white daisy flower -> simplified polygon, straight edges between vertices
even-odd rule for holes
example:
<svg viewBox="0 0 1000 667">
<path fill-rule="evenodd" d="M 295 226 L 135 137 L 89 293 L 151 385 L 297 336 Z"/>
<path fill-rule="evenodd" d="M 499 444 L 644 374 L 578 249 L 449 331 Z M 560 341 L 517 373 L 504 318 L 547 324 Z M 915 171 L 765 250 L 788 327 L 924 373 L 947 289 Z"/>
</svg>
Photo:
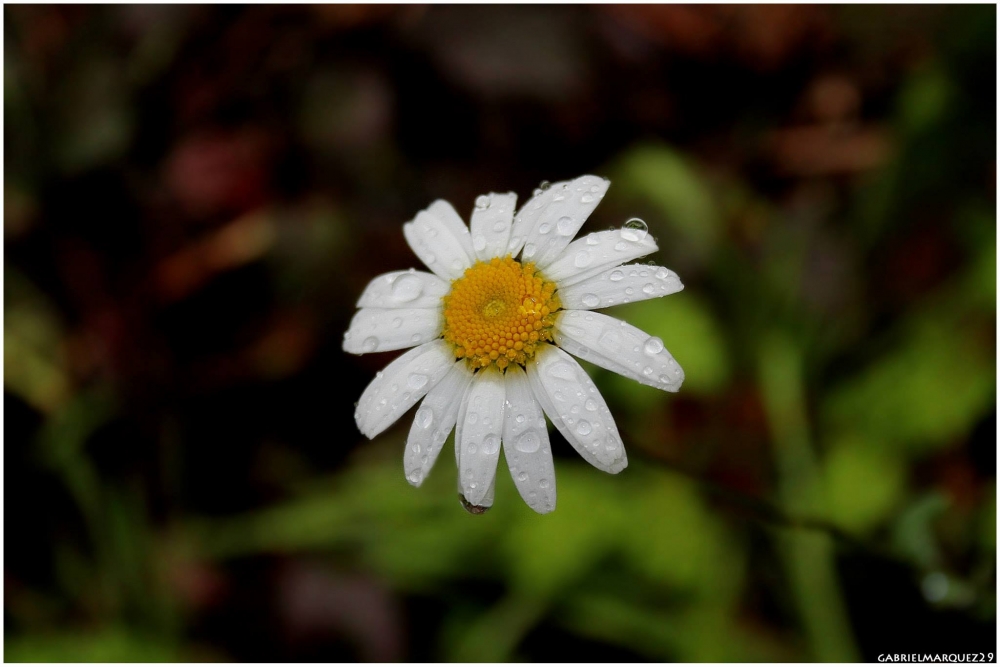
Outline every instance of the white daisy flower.
<svg viewBox="0 0 1000 667">
<path fill-rule="evenodd" d="M 620 230 L 597 232 L 570 242 L 609 188 L 609 180 L 587 175 L 540 190 L 515 214 L 515 193 L 478 196 L 471 217 L 471 232 L 450 204 L 439 199 L 402 228 L 411 248 L 433 273 L 411 270 L 393 272 L 377 277 L 366 287 L 343 343 L 344 351 L 357 354 L 412 348 L 379 372 L 362 394 L 354 416 L 361 432 L 373 439 L 422 399 L 409 433 L 404 456 L 405 478 L 415 486 L 421 485 L 454 427 L 461 499 L 468 510 L 478 514 L 493 504 L 495 472 L 501 447 L 517 489 L 526 503 L 539 514 L 553 511 L 556 500 L 554 468 L 544 414 L 588 463 L 609 473 L 618 473 L 628 465 L 624 447 L 612 416 L 595 384 L 570 354 L 644 384 L 668 391 L 678 391 L 685 375 L 660 340 L 620 320 L 592 311 L 614 305 L 672 294 L 684 288 L 677 275 L 664 267 L 627 263 L 658 250 L 642 221 L 632 221 Z"/>
</svg>

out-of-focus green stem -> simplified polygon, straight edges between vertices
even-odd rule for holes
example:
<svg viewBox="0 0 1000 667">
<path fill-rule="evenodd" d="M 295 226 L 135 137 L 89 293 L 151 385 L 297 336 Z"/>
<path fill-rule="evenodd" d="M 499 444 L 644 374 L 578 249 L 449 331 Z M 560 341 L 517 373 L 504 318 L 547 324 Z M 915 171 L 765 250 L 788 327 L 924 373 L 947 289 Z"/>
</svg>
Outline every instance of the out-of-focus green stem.
<svg viewBox="0 0 1000 667">
<path fill-rule="evenodd" d="M 822 513 L 822 504 L 818 464 L 811 445 L 805 399 L 801 350 L 790 337 L 774 333 L 765 337 L 758 351 L 759 375 L 766 412 L 773 439 L 779 482 L 780 501 L 788 512 L 800 515 Z M 850 625 L 836 576 L 832 539 L 827 535 L 810 531 L 786 531 L 780 535 L 780 552 L 784 557 L 803 624 L 816 660 L 827 662 L 852 662 L 858 659 Z"/>
</svg>

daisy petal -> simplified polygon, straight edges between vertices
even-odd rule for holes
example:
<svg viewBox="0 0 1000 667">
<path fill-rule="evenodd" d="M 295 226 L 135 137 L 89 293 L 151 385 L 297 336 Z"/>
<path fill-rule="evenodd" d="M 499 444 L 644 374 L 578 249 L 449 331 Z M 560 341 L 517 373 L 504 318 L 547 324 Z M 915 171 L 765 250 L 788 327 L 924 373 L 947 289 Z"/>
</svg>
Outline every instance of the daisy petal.
<svg viewBox="0 0 1000 667">
<path fill-rule="evenodd" d="M 458 446 L 460 487 L 466 500 L 473 505 L 481 505 L 495 477 L 502 435 L 505 396 L 503 375 L 494 366 L 490 366 L 478 373 L 464 396 L 457 423 L 456 440 Z"/>
<path fill-rule="evenodd" d="M 440 308 L 434 309 L 406 308 L 395 309 L 363 308 L 354 315 L 348 330 L 344 335 L 343 344 L 344 351 L 354 354 L 389 351 L 407 348 L 426 343 L 440 336 L 443 320 Z"/>
<path fill-rule="evenodd" d="M 475 256 L 468 227 L 465 223 L 462 218 L 448 201 L 441 199 L 437 199 L 426 209 L 427 212 L 436 217 L 447 227 L 462 246 L 469 258 L 473 259 Z"/>
<path fill-rule="evenodd" d="M 597 276 L 607 270 L 656 251 L 657 247 L 655 240 L 648 233 L 626 228 L 622 229 L 592 233 L 568 245 L 559 257 L 544 270 L 549 280 L 555 280 L 563 287 L 577 283 L 593 276 Z"/>
<path fill-rule="evenodd" d="M 471 215 L 471 235 L 473 248 L 479 260 L 487 261 L 494 257 L 503 257 L 507 251 L 517 197 L 515 193 L 502 194 L 492 193 L 477 198 L 475 207 Z"/>
<path fill-rule="evenodd" d="M 405 238 L 413 251 L 435 274 L 444 279 L 450 281 L 460 277 L 472 263 L 472 255 L 466 250 L 462 234 L 468 242 L 471 252 L 471 239 L 468 239 L 468 230 L 462 225 L 460 232 L 456 232 L 447 224 L 427 211 L 421 211 L 412 222 L 405 224 L 403 228 Z"/>
<path fill-rule="evenodd" d="M 545 421 L 541 407 L 535 398 L 525 372 L 515 363 L 507 368 L 505 376 L 505 391 L 507 406 L 504 418 L 503 443 L 504 455 L 514 482 L 525 503 L 535 511 L 543 514 L 555 510 L 556 497 L 554 465 Z"/>
<path fill-rule="evenodd" d="M 586 310 L 605 308 L 610 306 L 660 297 L 678 292 L 683 289 L 683 285 L 675 273 L 665 268 L 640 264 L 631 264 L 613 268 L 559 290 L 560 302 L 564 308 Z"/>
<path fill-rule="evenodd" d="M 440 306 L 442 297 L 448 293 L 451 285 L 432 274 L 412 269 L 408 271 L 398 271 L 382 274 L 371 281 L 357 302 L 357 308 L 436 308 Z"/>
<path fill-rule="evenodd" d="M 404 468 L 407 480 L 415 486 L 420 486 L 433 466 L 445 441 L 455 425 L 462 399 L 473 377 L 464 361 L 458 361 L 437 385 L 425 397 L 415 415 L 407 441 L 404 456 Z"/>
<path fill-rule="evenodd" d="M 568 310 L 557 315 L 553 332 L 556 343 L 568 352 L 601 367 L 634 380 L 642 384 L 673 392 L 678 391 L 684 379 L 683 370 L 664 346 L 662 341 L 625 322 L 603 314 L 588 311 Z"/>
<path fill-rule="evenodd" d="M 452 347 L 441 339 L 420 346 L 403 354 L 388 365 L 383 371 L 378 373 L 362 394 L 355 413 L 355 417 L 359 430 L 371 439 L 393 424 L 396 420 L 437 384 L 451 368 L 455 360 Z"/>
<path fill-rule="evenodd" d="M 514 256 L 524 247 L 523 261 L 534 261 L 540 268 L 551 262 L 570 241 L 603 197 L 611 182 L 596 176 L 585 175 L 571 181 L 558 182 L 534 195 L 518 212 L 515 219 L 508 252 Z"/>
<path fill-rule="evenodd" d="M 536 362 L 527 366 L 529 382 L 535 395 L 549 419 L 584 459 L 599 469 L 612 473 L 618 473 L 627 466 L 627 457 L 613 418 L 603 398 L 583 368 L 570 356 L 555 346 L 544 344 L 539 346 L 535 356 Z"/>
</svg>

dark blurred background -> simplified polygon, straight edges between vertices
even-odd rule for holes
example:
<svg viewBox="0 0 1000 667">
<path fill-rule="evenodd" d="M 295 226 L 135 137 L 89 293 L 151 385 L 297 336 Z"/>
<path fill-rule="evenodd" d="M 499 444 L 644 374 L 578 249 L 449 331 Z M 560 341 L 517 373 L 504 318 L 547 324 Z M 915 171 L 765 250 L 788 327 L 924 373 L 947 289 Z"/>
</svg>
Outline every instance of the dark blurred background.
<svg viewBox="0 0 1000 667">
<path fill-rule="evenodd" d="M 5 659 L 9 660 L 536 660 L 874 660 L 881 652 L 996 652 L 996 9 L 991 6 L 147 6 L 5 6 L 4 112 Z M 466 217 L 478 193 L 515 190 L 524 202 L 539 184 L 588 173 L 609 176 L 613 185 L 583 233 L 644 218 L 662 249 L 649 259 L 677 271 L 687 287 L 681 294 L 610 310 L 663 339 L 687 373 L 681 393 L 667 395 L 591 367 L 629 448 L 630 467 L 616 478 L 590 468 L 554 433 L 559 508 L 538 517 L 521 502 L 501 462 L 494 510 L 471 517 L 458 504 L 452 460 L 445 454 L 422 489 L 406 484 L 401 461 L 410 416 L 370 443 L 355 430 L 352 402 L 393 353 L 355 358 L 340 349 L 359 292 L 378 273 L 417 265 L 400 227 L 435 198 L 447 198 Z"/>
</svg>

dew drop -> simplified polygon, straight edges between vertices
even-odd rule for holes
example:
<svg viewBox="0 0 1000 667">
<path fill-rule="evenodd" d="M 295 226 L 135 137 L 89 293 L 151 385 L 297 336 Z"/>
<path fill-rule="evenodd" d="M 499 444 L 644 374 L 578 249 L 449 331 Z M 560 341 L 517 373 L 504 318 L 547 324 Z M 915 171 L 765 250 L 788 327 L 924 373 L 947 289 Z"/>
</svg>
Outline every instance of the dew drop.
<svg viewBox="0 0 1000 667">
<path fill-rule="evenodd" d="M 549 480 L 545 479 L 540 479 L 539 482 L 539 487 L 544 489 L 549 487 Z"/>
<path fill-rule="evenodd" d="M 408 387 L 414 390 L 419 390 L 427 384 L 428 378 L 426 375 L 418 373 L 414 373 L 409 375 L 407 382 Z"/>
<path fill-rule="evenodd" d="M 551 183 L 549 181 L 543 180 L 540 184 L 538 189 L 543 192 L 547 190 L 551 187 Z"/>
<path fill-rule="evenodd" d="M 515 421 L 518 423 L 522 423 L 525 421 L 525 417 L 523 414 L 519 414 L 515 417 Z"/>
<path fill-rule="evenodd" d="M 500 437 L 494 434 L 490 434 L 484 439 L 482 447 L 484 454 L 491 455 L 495 454 L 499 451 L 500 443 Z"/>
<path fill-rule="evenodd" d="M 653 356 L 658 354 L 664 350 L 664 344 L 660 338 L 653 336 L 648 339 L 644 345 L 644 351 L 648 356 Z"/>
<path fill-rule="evenodd" d="M 477 252 L 481 252 L 485 249 L 487 242 L 485 236 L 478 234 L 473 237 L 473 244 L 474 248 Z"/>
<path fill-rule="evenodd" d="M 527 431 L 517 438 L 515 444 L 515 448 L 519 451 L 525 453 L 534 453 L 539 449 L 541 442 L 537 433 L 533 431 Z"/>
<path fill-rule="evenodd" d="M 620 252 L 626 250 L 628 246 L 624 241 L 619 241 L 619 242 L 615 244 L 614 248 L 615 250 Z"/>
<path fill-rule="evenodd" d="M 599 297 L 595 294 L 589 293 L 582 296 L 581 301 L 585 306 L 592 308 L 597 307 L 600 302 Z"/>
<path fill-rule="evenodd" d="M 402 324 L 402 319 L 400 318 L 394 318 L 392 322 L 393 329 L 394 328 L 400 328 Z"/>
<path fill-rule="evenodd" d="M 592 427 L 590 423 L 582 419 L 577 426 L 577 431 L 581 436 L 585 436 L 589 435 L 592 431 Z"/>
<path fill-rule="evenodd" d="M 379 342 L 377 338 L 373 336 L 369 336 L 363 341 L 362 346 L 362 350 L 365 352 L 373 352 L 378 346 Z"/>
<path fill-rule="evenodd" d="M 649 366 L 646 366 L 642 371 L 644 375 L 648 376 L 652 374 L 653 372 L 653 368 Z"/>
<path fill-rule="evenodd" d="M 391 292 L 394 299 L 399 302 L 409 302 L 415 300 L 421 293 L 423 289 L 423 285 L 420 279 L 415 276 L 408 274 L 402 274 L 393 281 L 391 288 Z"/>
<path fill-rule="evenodd" d="M 413 334 L 411 337 L 411 342 L 412 342 L 416 343 L 420 341 L 420 334 Z"/>
<path fill-rule="evenodd" d="M 609 351 L 616 352 L 619 350 L 621 342 L 621 334 L 617 331 L 613 329 L 608 329 L 603 333 L 599 339 L 599 343 L 606 349 Z"/>
<path fill-rule="evenodd" d="M 539 226 L 539 233 L 544 235 L 548 233 L 551 229 L 551 224 L 547 222 L 543 223 Z"/>
<path fill-rule="evenodd" d="M 475 203 L 476 208 L 481 210 L 489 207 L 491 202 L 491 198 L 487 195 L 481 195 L 476 198 Z"/>
<path fill-rule="evenodd" d="M 624 225 L 621 234 L 623 238 L 629 241 L 636 242 L 642 241 L 646 236 L 648 232 L 648 226 L 644 221 L 638 218 L 631 218 Z"/>
<path fill-rule="evenodd" d="M 585 240 L 587 245 L 593 246 L 598 245 L 600 241 L 599 237 L 595 234 L 589 234 Z"/>
<path fill-rule="evenodd" d="M 408 474 L 408 480 L 413 484 L 419 484 L 422 478 L 420 469 L 415 469 Z"/>
<path fill-rule="evenodd" d="M 563 216 L 558 219 L 557 224 L 557 233 L 563 236 L 570 236 L 575 232 L 573 219 L 568 216 Z"/>
<path fill-rule="evenodd" d="M 625 277 L 624 273 L 620 270 L 616 269 L 611 272 L 609 276 L 609 279 L 614 282 L 621 281 Z"/>
<path fill-rule="evenodd" d="M 527 243 L 524 247 L 523 253 L 523 257 L 530 257 L 534 255 L 537 249 L 536 245 L 532 243 Z"/>
<path fill-rule="evenodd" d="M 591 194 L 584 194 L 581 198 L 581 203 L 587 204 L 592 203 L 595 199 L 595 197 Z"/>
<path fill-rule="evenodd" d="M 458 496 L 458 500 L 469 514 L 484 514 L 489 511 L 490 507 L 484 507 L 481 505 L 474 505 L 468 501 L 466 497 L 460 493 Z"/>
<path fill-rule="evenodd" d="M 523 472 L 518 473 L 517 478 L 518 481 L 523 483 L 527 481 L 528 477 L 527 473 Z"/>
<path fill-rule="evenodd" d="M 655 277 L 660 280 L 664 280 L 668 277 L 669 273 L 667 269 L 661 267 L 655 272 Z"/>
<path fill-rule="evenodd" d="M 423 407 L 415 414 L 415 423 L 420 427 L 426 429 L 432 425 L 433 421 L 433 411 L 427 407 Z"/>
<path fill-rule="evenodd" d="M 478 414 L 475 412 L 470 412 L 467 416 L 467 421 L 471 424 L 475 424 L 478 420 Z"/>
<path fill-rule="evenodd" d="M 598 408 L 597 403 L 592 399 L 588 399 L 585 403 L 585 408 L 589 411 L 596 411 Z"/>
<path fill-rule="evenodd" d="M 643 293 L 647 294 L 651 294 L 655 291 L 655 286 L 651 283 L 646 283 L 642 288 Z"/>
<path fill-rule="evenodd" d="M 496 233 L 500 233 L 504 231 L 507 227 L 507 222 L 502 220 L 494 224 L 493 231 Z"/>
<path fill-rule="evenodd" d="M 587 266 L 591 263 L 591 257 L 589 252 L 585 251 L 581 251 L 574 257 L 574 266 L 578 268 L 583 268 Z"/>
</svg>

